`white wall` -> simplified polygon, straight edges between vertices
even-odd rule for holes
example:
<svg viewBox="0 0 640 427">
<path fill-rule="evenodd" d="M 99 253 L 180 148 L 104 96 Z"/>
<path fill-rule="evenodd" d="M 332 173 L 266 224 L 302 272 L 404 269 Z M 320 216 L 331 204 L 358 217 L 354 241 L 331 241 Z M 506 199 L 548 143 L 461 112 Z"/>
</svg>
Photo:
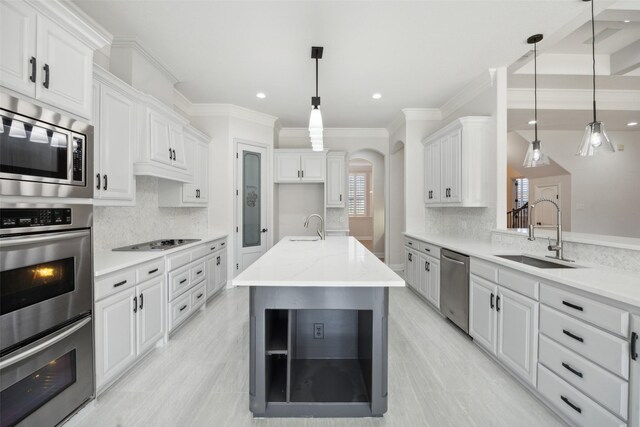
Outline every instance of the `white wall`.
<svg viewBox="0 0 640 427">
<path fill-rule="evenodd" d="M 323 216 L 324 208 L 324 184 L 278 184 L 276 190 L 279 200 L 279 214 L 276 220 L 278 224 L 278 234 L 276 243 L 285 236 L 316 236 L 316 231 L 320 226 L 318 218 L 311 219 L 308 228 L 304 228 L 304 222 L 308 215 L 315 213 Z"/>
<path fill-rule="evenodd" d="M 402 265 L 404 254 L 403 250 L 404 242 L 402 234 L 405 229 L 404 204 L 405 206 L 404 191 L 405 185 L 404 178 L 405 170 L 404 172 L 405 153 L 403 142 L 390 156 L 389 161 L 389 190 L 388 194 L 389 202 L 389 211 L 387 212 L 389 228 L 386 237 L 387 243 L 389 248 L 388 261 L 390 265 L 397 266 Z"/>
</svg>

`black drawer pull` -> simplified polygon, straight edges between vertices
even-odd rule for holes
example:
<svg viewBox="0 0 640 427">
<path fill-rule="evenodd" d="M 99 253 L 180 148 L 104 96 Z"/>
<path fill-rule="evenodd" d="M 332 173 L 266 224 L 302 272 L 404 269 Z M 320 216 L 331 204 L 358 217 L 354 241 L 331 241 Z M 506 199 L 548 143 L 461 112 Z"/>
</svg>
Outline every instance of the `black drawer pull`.
<svg viewBox="0 0 640 427">
<path fill-rule="evenodd" d="M 411 247 L 413 244 L 412 242 L 408 242 L 408 243 Z"/>
<path fill-rule="evenodd" d="M 494 295 L 495 294 L 491 293 L 490 300 L 490 308 L 493 309 L 494 307 Z"/>
<path fill-rule="evenodd" d="M 632 332 L 631 337 L 631 347 L 630 345 L 631 356 L 632 360 L 637 360 L 638 356 L 637 350 L 637 346 L 638 338 L 639 338 L 638 333 L 634 332 Z"/>
<path fill-rule="evenodd" d="M 198 295 L 197 298 L 198 299 L 199 299 L 204 295 L 202 293 Z"/>
<path fill-rule="evenodd" d="M 430 249 L 428 248 L 423 249 L 427 252 L 430 252 Z"/>
<path fill-rule="evenodd" d="M 139 307 L 142 311 L 143 307 L 143 293 L 141 293 L 140 296 L 140 303 Z"/>
<path fill-rule="evenodd" d="M 563 329 L 563 333 L 568 336 L 580 342 L 584 342 L 584 339 L 568 331 Z"/>
<path fill-rule="evenodd" d="M 121 286 L 127 283 L 127 280 L 123 280 L 123 281 L 117 283 L 113 285 L 114 288 L 117 287 Z"/>
<path fill-rule="evenodd" d="M 181 312 L 188 307 L 186 306 L 188 305 L 186 305 L 182 306 L 179 310 Z"/>
<path fill-rule="evenodd" d="M 561 399 L 568 405 L 577 412 L 580 413 L 582 412 L 580 407 L 570 402 L 569 399 L 564 396 L 561 395 Z"/>
<path fill-rule="evenodd" d="M 186 278 L 182 280 L 178 283 L 181 284 L 182 284 L 186 282 L 188 280 Z"/>
<path fill-rule="evenodd" d="M 147 274 L 152 274 L 158 271 L 160 269 L 156 268 L 147 272 L 149 273 Z"/>
<path fill-rule="evenodd" d="M 500 312 L 500 296 L 497 296 L 496 299 L 496 311 L 499 312 Z"/>
<path fill-rule="evenodd" d="M 200 275 L 203 271 L 201 270 L 197 272 L 196 275 Z"/>
<path fill-rule="evenodd" d="M 137 297 L 134 297 L 133 301 L 134 303 L 133 312 L 136 313 L 137 313 L 137 301 L 138 301 Z"/>
<path fill-rule="evenodd" d="M 583 378 L 583 374 L 580 372 L 576 370 L 566 363 L 565 364 L 563 361 L 562 366 L 574 374 L 581 378 Z"/>
<path fill-rule="evenodd" d="M 209 249 L 212 251 L 216 249 L 216 246 L 214 246 Z"/>
<path fill-rule="evenodd" d="M 566 301 L 562 301 L 562 304 L 576 310 L 583 311 L 583 307 L 570 303 Z"/>
</svg>

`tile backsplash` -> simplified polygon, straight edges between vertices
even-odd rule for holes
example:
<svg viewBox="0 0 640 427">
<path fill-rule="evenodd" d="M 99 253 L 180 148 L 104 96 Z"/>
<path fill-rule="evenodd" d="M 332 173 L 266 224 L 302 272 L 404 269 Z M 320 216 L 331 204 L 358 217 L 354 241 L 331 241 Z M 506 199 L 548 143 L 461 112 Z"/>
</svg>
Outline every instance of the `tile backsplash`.
<svg viewBox="0 0 640 427">
<path fill-rule="evenodd" d="M 94 251 L 110 250 L 116 247 L 163 238 L 180 237 L 207 233 L 208 225 L 207 208 L 164 208 L 158 207 L 158 189 L 159 179 L 154 177 L 138 176 L 136 180 L 136 205 L 131 207 L 94 207 Z"/>
<path fill-rule="evenodd" d="M 495 228 L 496 214 L 495 208 L 491 207 L 485 208 L 471 208 L 449 207 L 439 208 L 429 207 L 425 209 L 425 232 L 431 233 L 485 240 L 489 240 L 491 230 Z"/>
</svg>

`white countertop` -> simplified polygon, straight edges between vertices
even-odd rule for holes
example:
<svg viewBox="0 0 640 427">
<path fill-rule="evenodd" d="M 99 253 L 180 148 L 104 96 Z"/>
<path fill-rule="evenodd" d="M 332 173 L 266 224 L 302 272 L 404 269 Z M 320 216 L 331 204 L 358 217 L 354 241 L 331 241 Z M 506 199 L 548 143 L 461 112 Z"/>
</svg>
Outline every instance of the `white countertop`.
<svg viewBox="0 0 640 427">
<path fill-rule="evenodd" d="M 292 237 L 285 237 L 232 281 L 234 286 L 341 287 L 405 287 L 405 281 L 353 237 L 327 236 L 326 240 L 308 241 L 291 241 Z"/>
<path fill-rule="evenodd" d="M 591 234 L 584 233 L 570 232 L 563 231 L 562 235 L 563 241 L 602 246 L 634 250 L 640 250 L 640 238 Z M 522 228 L 520 229 L 494 229 L 493 232 L 497 233 L 522 237 L 528 237 L 528 229 Z M 536 229 L 535 233 L 537 237 L 543 238 L 550 237 L 555 240 L 556 234 L 555 229 Z"/>
<path fill-rule="evenodd" d="M 208 234 L 204 235 L 195 235 L 172 237 L 166 239 L 201 239 L 200 241 L 176 247 L 171 249 L 159 251 L 115 251 L 111 250 L 101 251 L 94 253 L 94 276 L 96 277 L 104 275 L 129 267 L 163 257 L 163 256 L 198 246 L 203 243 L 208 242 L 226 237 L 228 234 Z M 131 244 L 142 243 L 143 242 L 135 242 Z"/>
<path fill-rule="evenodd" d="M 492 246 L 490 241 L 481 241 L 458 237 L 454 237 L 417 232 L 404 232 L 406 236 L 418 239 L 448 249 L 508 267 L 542 278 L 613 300 L 640 309 L 640 275 L 636 273 L 611 270 L 578 261 L 574 264 L 585 268 L 551 269 L 543 269 L 500 258 L 495 255 L 518 254 L 522 252 Z M 531 252 L 526 254 L 537 256 L 547 256 L 544 254 Z"/>
</svg>

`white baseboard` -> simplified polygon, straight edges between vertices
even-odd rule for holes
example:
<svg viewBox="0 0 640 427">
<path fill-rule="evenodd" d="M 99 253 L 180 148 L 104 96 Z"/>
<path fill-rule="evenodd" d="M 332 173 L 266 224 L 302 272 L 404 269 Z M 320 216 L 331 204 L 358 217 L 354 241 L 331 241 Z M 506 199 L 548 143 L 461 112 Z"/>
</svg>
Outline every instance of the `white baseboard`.
<svg viewBox="0 0 640 427">
<path fill-rule="evenodd" d="M 395 272 L 401 275 L 404 273 L 404 264 L 388 264 L 388 267 L 392 269 Z"/>
</svg>

